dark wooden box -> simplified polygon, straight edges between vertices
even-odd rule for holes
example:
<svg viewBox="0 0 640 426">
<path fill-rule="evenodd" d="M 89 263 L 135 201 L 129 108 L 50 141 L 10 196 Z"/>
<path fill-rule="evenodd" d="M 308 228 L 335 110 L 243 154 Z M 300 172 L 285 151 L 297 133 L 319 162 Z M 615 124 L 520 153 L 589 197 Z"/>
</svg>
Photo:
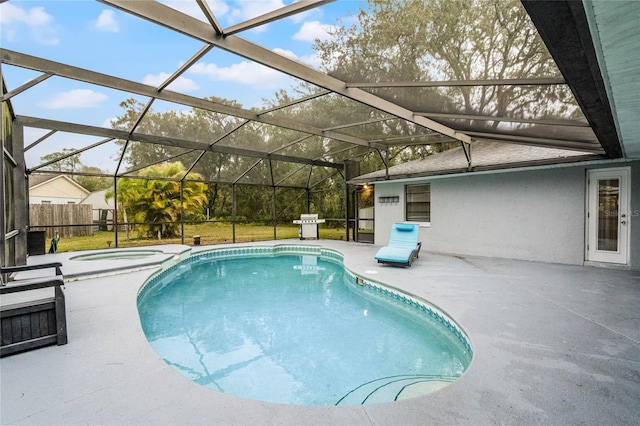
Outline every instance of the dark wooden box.
<svg viewBox="0 0 640 426">
<path fill-rule="evenodd" d="M 12 293 L 22 293 L 26 296 L 30 291 L 54 286 L 54 296 L 45 298 L 33 299 L 24 296 L 19 303 L 3 304 L 0 308 L 0 357 L 53 344 L 62 345 L 67 343 L 65 296 L 62 287 L 64 283 L 62 275 L 57 275 L 53 277 L 14 281 L 0 287 L 0 296 Z"/>
</svg>

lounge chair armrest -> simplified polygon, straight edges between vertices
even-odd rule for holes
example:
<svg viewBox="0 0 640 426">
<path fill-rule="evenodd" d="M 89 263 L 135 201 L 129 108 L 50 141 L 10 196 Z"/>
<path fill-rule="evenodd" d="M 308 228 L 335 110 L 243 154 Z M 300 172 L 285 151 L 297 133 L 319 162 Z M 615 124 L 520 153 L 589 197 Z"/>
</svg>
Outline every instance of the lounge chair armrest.
<svg viewBox="0 0 640 426">
<path fill-rule="evenodd" d="M 0 267 L 0 273 L 5 274 L 9 274 L 17 272 L 29 271 L 34 270 L 51 268 L 55 268 L 56 272 L 56 275 L 62 275 L 61 266 L 62 268 L 62 263 L 58 262 L 52 262 L 50 263 L 41 264 L 33 265 L 11 266 L 4 267 Z"/>
</svg>

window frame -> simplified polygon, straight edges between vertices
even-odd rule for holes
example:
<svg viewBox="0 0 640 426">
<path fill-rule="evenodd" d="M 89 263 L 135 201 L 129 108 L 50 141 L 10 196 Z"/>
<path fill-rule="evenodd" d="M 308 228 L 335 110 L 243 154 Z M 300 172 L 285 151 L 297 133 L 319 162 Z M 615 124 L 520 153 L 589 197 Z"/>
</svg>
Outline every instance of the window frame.
<svg viewBox="0 0 640 426">
<path fill-rule="evenodd" d="M 431 183 L 421 183 L 419 184 L 411 184 L 405 185 L 405 211 L 404 213 L 405 221 L 410 222 L 415 222 L 429 224 L 431 223 Z M 413 195 L 428 194 L 426 201 L 410 201 Z M 412 189 L 417 189 L 420 187 L 426 187 L 426 190 L 418 191 L 412 191 Z M 423 204 L 424 204 L 426 208 L 420 209 L 416 212 L 416 208 Z M 419 215 L 415 213 L 421 213 Z"/>
</svg>

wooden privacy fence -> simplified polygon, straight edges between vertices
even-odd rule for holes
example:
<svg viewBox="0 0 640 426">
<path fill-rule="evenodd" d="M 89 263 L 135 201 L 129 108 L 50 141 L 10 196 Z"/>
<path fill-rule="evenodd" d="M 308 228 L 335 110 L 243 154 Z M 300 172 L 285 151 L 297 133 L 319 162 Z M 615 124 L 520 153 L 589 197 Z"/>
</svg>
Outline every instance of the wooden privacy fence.
<svg viewBox="0 0 640 426">
<path fill-rule="evenodd" d="M 54 237 L 56 230 L 62 238 L 76 236 L 93 236 L 92 218 L 93 208 L 91 204 L 30 204 L 29 209 L 30 229 L 35 229 L 46 230 L 46 239 L 48 240 Z"/>
</svg>

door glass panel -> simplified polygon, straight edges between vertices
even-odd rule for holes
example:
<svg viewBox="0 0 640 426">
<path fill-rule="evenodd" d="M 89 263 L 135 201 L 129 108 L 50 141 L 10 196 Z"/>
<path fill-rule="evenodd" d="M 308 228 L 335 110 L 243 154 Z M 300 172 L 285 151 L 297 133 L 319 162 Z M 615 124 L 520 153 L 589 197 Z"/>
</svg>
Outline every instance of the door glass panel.
<svg viewBox="0 0 640 426">
<path fill-rule="evenodd" d="M 374 206 L 375 200 L 374 191 L 374 187 L 366 184 L 362 189 L 357 191 L 358 225 L 357 224 L 358 235 L 357 242 L 374 243 Z"/>
<path fill-rule="evenodd" d="M 605 179 L 603 180 L 598 180 L 598 196 L 597 249 L 604 251 L 618 251 L 619 202 L 620 186 L 619 179 Z"/>
</svg>

